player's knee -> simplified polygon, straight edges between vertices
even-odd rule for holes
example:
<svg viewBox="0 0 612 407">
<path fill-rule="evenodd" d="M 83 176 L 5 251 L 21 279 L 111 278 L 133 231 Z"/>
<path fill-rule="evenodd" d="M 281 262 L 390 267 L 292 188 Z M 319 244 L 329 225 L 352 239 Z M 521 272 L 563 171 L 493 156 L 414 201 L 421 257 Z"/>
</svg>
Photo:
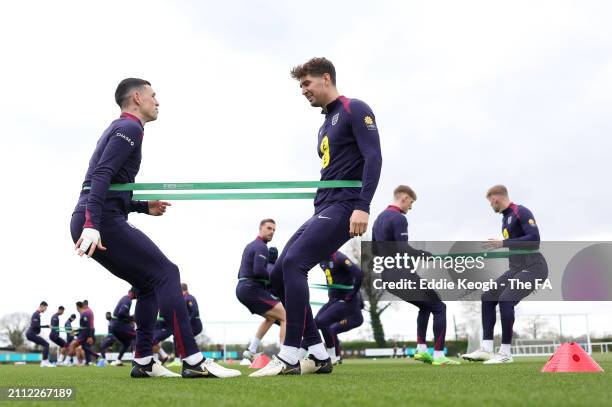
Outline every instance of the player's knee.
<svg viewBox="0 0 612 407">
<path fill-rule="evenodd" d="M 282 268 L 285 273 L 285 271 L 289 272 L 293 271 L 297 265 L 298 260 L 297 256 L 290 252 L 285 257 L 282 261 Z"/>
<path fill-rule="evenodd" d="M 332 321 L 324 316 L 317 315 L 315 318 L 315 323 L 318 328 L 328 328 L 332 323 Z"/>
<path fill-rule="evenodd" d="M 446 313 L 446 308 L 447 308 L 445 303 L 440 301 L 441 302 L 435 302 L 432 307 L 432 311 L 435 313 Z"/>
<path fill-rule="evenodd" d="M 168 262 L 162 265 L 162 273 L 156 281 L 165 284 L 165 283 L 174 284 L 180 284 L 180 273 L 178 267 L 172 262 L 168 261 Z M 142 298 L 142 292 L 140 295 Z"/>
<path fill-rule="evenodd" d="M 502 317 L 509 318 L 513 318 L 514 316 L 514 303 L 510 301 L 500 301 L 499 306 L 500 312 L 500 316 Z"/>
<path fill-rule="evenodd" d="M 174 280 L 180 281 L 180 272 L 178 266 L 173 263 L 169 263 L 166 267 L 169 278 L 170 277 Z"/>
<path fill-rule="evenodd" d="M 277 320 L 281 320 L 282 321 L 286 320 L 286 313 L 284 308 L 281 303 L 277 303 L 270 311 L 266 317 L 266 319 L 267 319 L 273 323 Z"/>
<path fill-rule="evenodd" d="M 302 260 L 299 258 L 302 256 L 294 251 L 289 251 L 283 260 L 282 264 L 283 276 L 283 280 L 286 282 L 289 276 L 295 276 L 296 273 L 306 276 L 307 270 L 304 270 L 305 267 Z"/>
</svg>

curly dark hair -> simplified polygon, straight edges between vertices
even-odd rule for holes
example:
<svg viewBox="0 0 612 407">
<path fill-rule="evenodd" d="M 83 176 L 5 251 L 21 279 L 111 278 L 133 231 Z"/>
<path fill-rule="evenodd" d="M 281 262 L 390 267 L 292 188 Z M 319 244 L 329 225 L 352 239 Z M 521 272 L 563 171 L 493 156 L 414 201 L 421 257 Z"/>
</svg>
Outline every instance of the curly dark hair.
<svg viewBox="0 0 612 407">
<path fill-rule="evenodd" d="M 311 59 L 303 64 L 296 66 L 291 69 L 291 77 L 297 80 L 299 80 L 305 76 L 308 75 L 318 76 L 319 77 L 326 73 L 330 74 L 331 81 L 334 86 L 336 85 L 336 73 L 335 68 L 332 62 L 324 57 L 316 57 Z"/>
</svg>

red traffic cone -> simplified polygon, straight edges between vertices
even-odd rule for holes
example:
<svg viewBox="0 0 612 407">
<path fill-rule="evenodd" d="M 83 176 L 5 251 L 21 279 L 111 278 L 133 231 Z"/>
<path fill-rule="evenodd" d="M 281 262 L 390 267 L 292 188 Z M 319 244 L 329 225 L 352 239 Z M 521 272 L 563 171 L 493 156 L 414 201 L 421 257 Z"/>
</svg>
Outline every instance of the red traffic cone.
<svg viewBox="0 0 612 407">
<path fill-rule="evenodd" d="M 258 356 L 257 356 L 255 360 L 251 363 L 250 368 L 257 369 L 263 368 L 264 367 L 269 363 L 270 359 L 268 356 L 263 353 Z"/>
<path fill-rule="evenodd" d="M 540 372 L 603 372 L 603 370 L 591 357 L 583 348 L 574 342 L 563 343 L 549 359 Z"/>
</svg>

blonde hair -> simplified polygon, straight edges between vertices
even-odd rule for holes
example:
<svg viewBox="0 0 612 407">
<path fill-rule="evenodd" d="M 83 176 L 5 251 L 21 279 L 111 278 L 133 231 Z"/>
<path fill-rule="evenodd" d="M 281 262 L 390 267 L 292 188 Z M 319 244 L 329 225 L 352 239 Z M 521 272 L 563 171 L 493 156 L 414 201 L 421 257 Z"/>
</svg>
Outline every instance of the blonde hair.
<svg viewBox="0 0 612 407">
<path fill-rule="evenodd" d="M 508 197 L 508 191 L 506 187 L 503 185 L 499 184 L 493 186 L 488 189 L 486 196 L 488 198 L 493 195 L 501 195 L 507 197 Z"/>
</svg>

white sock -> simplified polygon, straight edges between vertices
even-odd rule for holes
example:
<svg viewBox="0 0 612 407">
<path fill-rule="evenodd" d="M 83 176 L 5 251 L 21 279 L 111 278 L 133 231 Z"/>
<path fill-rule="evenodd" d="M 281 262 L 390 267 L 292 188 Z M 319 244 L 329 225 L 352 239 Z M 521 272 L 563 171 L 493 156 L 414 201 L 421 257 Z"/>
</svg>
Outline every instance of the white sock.
<svg viewBox="0 0 612 407">
<path fill-rule="evenodd" d="M 196 365 L 201 362 L 204 358 L 201 352 L 197 352 L 197 353 L 190 355 L 183 359 L 186 363 L 192 366 Z"/>
<path fill-rule="evenodd" d="M 162 359 L 163 358 L 167 358 L 168 356 L 168 354 L 164 351 L 162 347 L 160 346 L 159 350 L 158 352 Z"/>
<path fill-rule="evenodd" d="M 299 348 L 298 353 L 298 357 L 300 360 L 306 358 L 308 355 L 308 350 L 307 350 L 304 348 Z"/>
<path fill-rule="evenodd" d="M 134 361 L 138 364 L 142 365 L 146 365 L 150 363 L 153 358 L 153 356 L 145 356 L 147 357 L 139 358 L 134 358 Z"/>
<path fill-rule="evenodd" d="M 500 351 L 499 352 L 506 355 L 511 355 L 511 344 L 504 344 L 502 343 L 500 347 Z"/>
<path fill-rule="evenodd" d="M 293 365 L 297 364 L 299 360 L 298 355 L 298 348 L 290 346 L 282 345 L 280 351 L 278 355 L 282 360 L 292 365 Z"/>
<path fill-rule="evenodd" d="M 335 347 L 331 347 L 333 348 L 327 348 L 327 352 L 333 363 L 336 360 L 337 356 L 336 357 L 336 352 Z"/>
<path fill-rule="evenodd" d="M 64 361 L 64 356 L 63 354 L 59 354 L 58 359 L 58 363 L 60 363 Z"/>
<path fill-rule="evenodd" d="M 318 344 L 311 346 L 308 348 L 309 354 L 313 355 L 316 359 L 321 360 L 325 360 L 329 358 L 329 356 L 327 352 L 323 343 L 318 343 Z"/>
<path fill-rule="evenodd" d="M 433 359 L 437 359 L 445 356 L 443 350 L 434 350 L 433 355 Z"/>
<path fill-rule="evenodd" d="M 418 353 L 424 352 L 428 352 L 428 348 L 426 344 L 417 344 L 416 351 Z"/>
<path fill-rule="evenodd" d="M 494 344 L 494 340 L 484 340 L 483 338 L 481 346 L 484 351 L 492 353 L 493 352 Z"/>
<path fill-rule="evenodd" d="M 253 353 L 257 353 L 257 349 L 261 342 L 261 339 L 256 337 L 253 337 L 248 348 L 249 351 Z"/>
</svg>

